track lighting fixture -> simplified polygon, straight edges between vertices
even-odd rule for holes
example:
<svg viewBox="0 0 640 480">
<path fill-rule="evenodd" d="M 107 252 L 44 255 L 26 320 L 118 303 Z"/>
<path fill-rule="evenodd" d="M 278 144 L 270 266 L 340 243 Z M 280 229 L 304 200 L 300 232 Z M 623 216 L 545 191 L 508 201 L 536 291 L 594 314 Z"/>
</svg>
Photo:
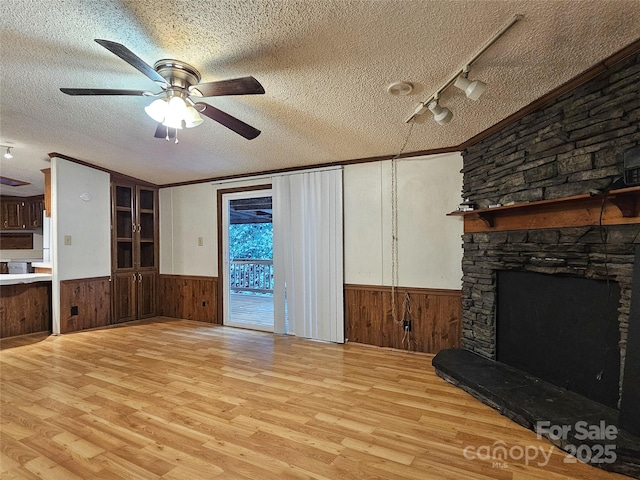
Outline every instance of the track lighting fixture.
<svg viewBox="0 0 640 480">
<path fill-rule="evenodd" d="M 453 116 L 453 114 L 448 108 L 440 106 L 437 99 L 436 99 L 428 105 L 428 109 L 433 113 L 434 119 L 438 124 L 443 125 L 449 123 Z"/>
<path fill-rule="evenodd" d="M 478 99 L 486 89 L 486 85 L 484 82 L 477 80 L 471 81 L 463 74 L 458 77 L 455 82 L 454 86 L 461 90 L 465 92 L 466 97 L 474 101 Z"/>
<path fill-rule="evenodd" d="M 4 153 L 4 157 L 5 159 L 9 159 L 13 158 L 13 156 L 10 151 L 12 147 L 7 147 L 5 155 Z"/>
<path fill-rule="evenodd" d="M 468 99 L 477 100 L 482 94 L 486 88 L 486 84 L 478 80 L 471 81 L 467 78 L 469 70 L 473 63 L 477 61 L 480 56 L 517 22 L 523 18 L 523 15 L 514 15 L 510 21 L 487 42 L 484 45 L 472 58 L 445 83 L 437 90 L 425 101 L 418 104 L 411 115 L 404 122 L 409 123 L 422 114 L 428 109 L 434 114 L 434 120 L 441 125 L 447 124 L 452 119 L 453 115 L 451 111 L 447 108 L 439 105 L 438 100 L 443 92 L 452 85 L 464 91 Z"/>
</svg>

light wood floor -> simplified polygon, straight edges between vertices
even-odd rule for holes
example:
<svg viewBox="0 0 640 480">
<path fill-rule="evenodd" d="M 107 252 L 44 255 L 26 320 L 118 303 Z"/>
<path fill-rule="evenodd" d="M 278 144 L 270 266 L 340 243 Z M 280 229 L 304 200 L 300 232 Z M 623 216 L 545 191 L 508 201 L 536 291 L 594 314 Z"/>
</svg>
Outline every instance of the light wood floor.
<svg viewBox="0 0 640 480">
<path fill-rule="evenodd" d="M 546 442 L 434 375 L 430 355 L 405 353 L 355 344 L 335 345 L 187 321 L 160 318 L 113 328 L 39 339 L 30 344 L 24 339 L 3 341 L 0 356 L 1 392 L 0 479 L 49 479 L 321 479 L 414 480 L 437 479 L 625 479 L 584 464 L 564 464 L 565 455 L 556 450 L 545 468 L 512 459 L 498 469 L 490 460 L 464 459 L 464 448 L 490 447 L 500 439 L 509 447 L 553 448 Z"/>
</svg>

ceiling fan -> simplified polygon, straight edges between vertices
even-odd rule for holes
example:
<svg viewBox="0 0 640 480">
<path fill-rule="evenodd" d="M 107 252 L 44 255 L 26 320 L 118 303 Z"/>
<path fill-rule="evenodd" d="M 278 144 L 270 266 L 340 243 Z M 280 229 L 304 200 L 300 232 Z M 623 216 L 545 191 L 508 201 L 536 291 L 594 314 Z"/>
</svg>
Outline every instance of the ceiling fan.
<svg viewBox="0 0 640 480">
<path fill-rule="evenodd" d="M 95 39 L 96 42 L 125 61 L 158 84 L 162 91 L 157 93 L 141 90 L 74 88 L 59 88 L 64 93 L 70 95 L 83 95 L 146 96 L 159 98 L 144 108 L 148 115 L 159 123 L 154 137 L 169 139 L 174 137 L 177 144 L 177 129 L 195 127 L 203 122 L 200 114 L 210 118 L 249 140 L 256 138 L 261 132 L 255 128 L 228 114 L 206 103 L 196 100 L 202 97 L 255 94 L 265 94 L 264 88 L 254 77 L 250 76 L 214 82 L 200 83 L 200 73 L 191 65 L 177 60 L 163 59 L 155 63 L 153 68 L 122 44 L 102 39 Z"/>
</svg>

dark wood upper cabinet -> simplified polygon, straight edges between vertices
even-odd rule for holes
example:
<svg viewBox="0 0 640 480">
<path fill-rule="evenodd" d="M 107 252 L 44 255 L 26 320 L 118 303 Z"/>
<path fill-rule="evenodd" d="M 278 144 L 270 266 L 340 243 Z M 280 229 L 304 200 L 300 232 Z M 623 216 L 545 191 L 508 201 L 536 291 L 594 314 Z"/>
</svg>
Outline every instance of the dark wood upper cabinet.
<svg viewBox="0 0 640 480">
<path fill-rule="evenodd" d="M 25 220 L 26 227 L 31 229 L 38 228 L 42 226 L 42 222 L 44 209 L 44 198 L 37 198 L 39 199 L 34 199 L 26 204 L 27 218 L 23 219 Z"/>
<path fill-rule="evenodd" d="M 7 199 L 3 199 L 1 203 L 2 207 L 2 229 L 23 229 L 23 200 Z"/>
<path fill-rule="evenodd" d="M 44 206 L 44 196 L 26 197 L 12 197 L 4 196 L 0 198 L 0 229 L 5 230 L 25 230 L 36 229 L 42 226 L 42 218 Z"/>
</svg>

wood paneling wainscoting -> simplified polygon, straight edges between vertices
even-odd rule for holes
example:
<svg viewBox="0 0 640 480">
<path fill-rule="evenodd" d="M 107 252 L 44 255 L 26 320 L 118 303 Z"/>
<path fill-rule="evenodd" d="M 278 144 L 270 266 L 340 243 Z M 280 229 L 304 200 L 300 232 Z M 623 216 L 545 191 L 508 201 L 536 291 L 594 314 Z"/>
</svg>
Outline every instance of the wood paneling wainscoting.
<svg viewBox="0 0 640 480">
<path fill-rule="evenodd" d="M 110 299 L 111 291 L 110 277 L 100 277 L 66 280 L 60 282 L 60 333 L 66 333 L 110 325 L 111 311 L 111 303 Z"/>
<path fill-rule="evenodd" d="M 46 331 L 51 331 L 51 281 L 26 284 L 3 285 L 0 300 L 0 338 L 4 338 Z"/>
<path fill-rule="evenodd" d="M 218 277 L 175 275 L 161 274 L 159 278 L 158 301 L 159 315 L 177 318 L 199 321 L 216 324 L 220 324 L 217 313 Z"/>
<path fill-rule="evenodd" d="M 453 290 L 401 287 L 396 288 L 396 303 L 398 323 L 393 322 L 391 286 L 377 286 L 345 284 L 344 291 L 346 337 L 347 341 L 405 350 L 403 325 L 405 293 L 409 293 L 411 312 L 410 350 L 428 353 L 436 353 L 445 348 L 458 348 L 460 344 L 461 328 L 461 291 Z"/>
</svg>

